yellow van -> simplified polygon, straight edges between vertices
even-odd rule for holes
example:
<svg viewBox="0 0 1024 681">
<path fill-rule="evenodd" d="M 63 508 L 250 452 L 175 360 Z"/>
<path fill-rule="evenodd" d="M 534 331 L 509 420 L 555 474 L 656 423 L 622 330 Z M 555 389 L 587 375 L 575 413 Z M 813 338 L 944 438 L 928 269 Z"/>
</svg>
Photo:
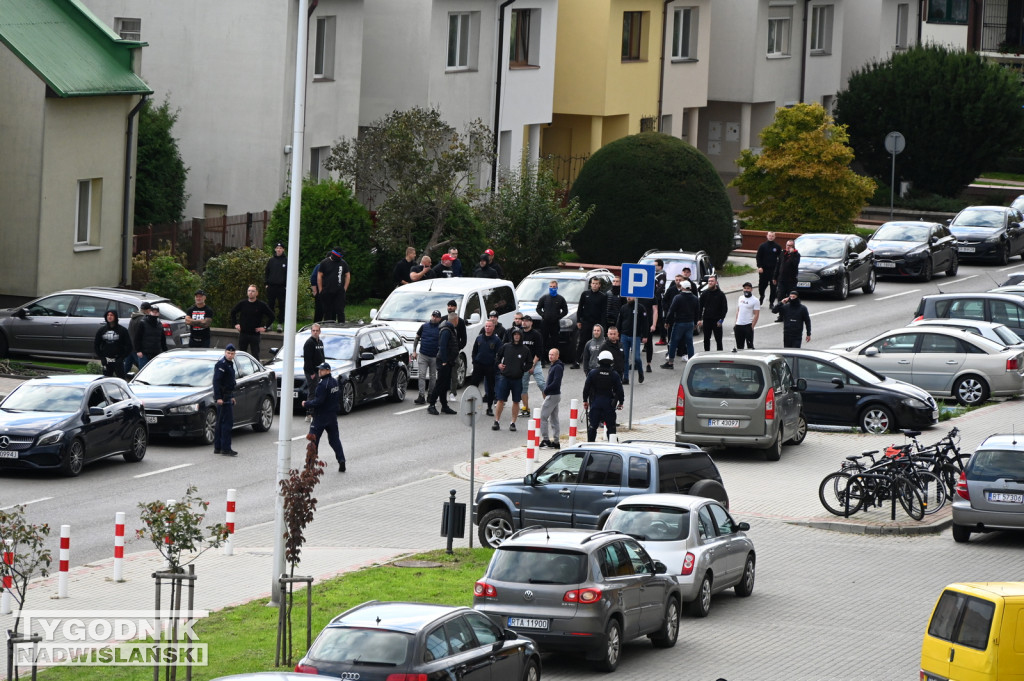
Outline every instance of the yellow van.
<svg viewBox="0 0 1024 681">
<path fill-rule="evenodd" d="M 923 641 L 920 666 L 920 681 L 1024 681 L 1024 582 L 976 582 L 951 584 L 944 589 L 935 606 Z"/>
</svg>

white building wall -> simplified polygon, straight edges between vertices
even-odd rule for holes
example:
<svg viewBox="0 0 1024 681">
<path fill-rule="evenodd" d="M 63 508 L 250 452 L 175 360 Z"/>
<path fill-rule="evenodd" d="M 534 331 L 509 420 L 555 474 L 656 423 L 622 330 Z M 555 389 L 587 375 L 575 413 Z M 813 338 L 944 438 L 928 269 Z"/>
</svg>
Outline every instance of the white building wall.
<svg viewBox="0 0 1024 681">
<path fill-rule="evenodd" d="M 431 32 L 429 41 L 424 50 L 429 66 L 427 76 L 429 84 L 428 105 L 437 105 L 445 121 L 462 131 L 467 123 L 479 118 L 489 126 L 493 126 L 493 91 L 496 78 L 497 2 L 493 0 L 433 0 L 433 12 L 430 20 Z M 470 58 L 471 68 L 463 70 L 448 70 L 447 65 L 449 14 L 453 12 L 470 12 L 475 15 L 471 37 Z"/>
<path fill-rule="evenodd" d="M 858 0 L 847 3 L 844 34 L 843 71 L 843 87 L 853 72 L 861 69 L 872 61 L 883 61 L 888 59 L 896 49 L 897 35 L 897 13 L 899 5 L 908 5 L 907 46 L 916 45 L 920 20 L 920 6 L 918 0 Z"/>
<path fill-rule="evenodd" d="M 712 2 L 708 0 L 676 0 L 667 6 L 664 43 L 665 47 L 662 102 L 661 108 L 662 122 L 669 125 L 661 131 L 673 136 L 682 138 L 693 144 L 697 144 L 693 131 L 699 117 L 699 109 L 707 106 L 708 98 L 711 45 Z M 673 59 L 672 43 L 674 28 L 674 10 L 678 8 L 693 8 L 696 12 L 696 42 L 695 59 L 685 60 Z"/>
<path fill-rule="evenodd" d="M 966 50 L 967 44 L 967 26 L 924 22 L 921 28 L 921 44 L 936 44 Z"/>
<path fill-rule="evenodd" d="M 431 19 L 432 3 L 426 1 L 392 0 L 372 0 L 365 5 L 362 46 L 359 126 L 367 126 L 396 110 L 406 110 L 415 106 L 428 107 L 434 103 L 429 96 L 429 73 L 434 69 L 444 69 L 445 63 L 444 55 L 435 61 L 427 55 L 427 47 L 434 38 Z"/>
<path fill-rule="evenodd" d="M 807 103 L 816 103 L 826 105 L 830 110 L 836 94 L 845 83 L 842 71 L 843 39 L 846 7 L 849 3 L 839 0 L 812 2 L 809 10 L 812 16 L 814 6 L 833 6 L 830 48 L 823 53 L 810 51 L 808 43 L 807 65 L 804 88 L 803 101 Z"/>
</svg>

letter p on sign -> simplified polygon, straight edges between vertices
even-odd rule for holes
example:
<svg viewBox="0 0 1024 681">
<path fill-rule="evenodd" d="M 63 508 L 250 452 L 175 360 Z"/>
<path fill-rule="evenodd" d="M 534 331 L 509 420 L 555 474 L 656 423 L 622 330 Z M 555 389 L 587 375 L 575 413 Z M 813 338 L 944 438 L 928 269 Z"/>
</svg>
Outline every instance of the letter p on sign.
<svg viewBox="0 0 1024 681">
<path fill-rule="evenodd" d="M 655 290 L 655 265 L 632 264 L 622 263 L 621 294 L 626 297 L 647 298 L 653 298 Z"/>
</svg>

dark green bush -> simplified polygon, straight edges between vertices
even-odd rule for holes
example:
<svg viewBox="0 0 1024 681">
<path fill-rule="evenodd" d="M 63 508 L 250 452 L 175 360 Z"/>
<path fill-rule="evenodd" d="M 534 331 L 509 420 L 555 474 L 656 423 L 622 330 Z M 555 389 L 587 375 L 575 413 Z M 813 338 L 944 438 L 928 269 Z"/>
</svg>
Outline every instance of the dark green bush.
<svg viewBox="0 0 1024 681">
<path fill-rule="evenodd" d="M 230 310 L 241 300 L 245 298 L 248 285 L 255 284 L 260 290 L 263 299 L 263 281 L 266 263 L 270 257 L 265 251 L 248 248 L 243 248 L 228 252 L 208 260 L 202 279 L 202 288 L 206 291 L 208 303 L 215 312 L 214 325 L 220 327 L 228 327 Z"/>
</svg>

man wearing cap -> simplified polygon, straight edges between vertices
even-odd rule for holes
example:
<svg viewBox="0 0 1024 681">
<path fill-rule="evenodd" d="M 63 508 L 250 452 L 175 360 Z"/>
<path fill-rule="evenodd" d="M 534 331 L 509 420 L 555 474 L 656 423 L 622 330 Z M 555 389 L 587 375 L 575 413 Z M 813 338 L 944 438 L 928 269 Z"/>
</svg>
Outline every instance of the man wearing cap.
<svg viewBox="0 0 1024 681">
<path fill-rule="evenodd" d="M 230 323 L 239 333 L 237 344 L 242 351 L 247 351 L 254 357 L 259 359 L 261 334 L 274 320 L 274 313 L 266 303 L 258 299 L 258 289 L 255 284 L 250 284 L 247 290 L 247 298 L 241 300 L 233 307 L 230 313 Z"/>
<path fill-rule="evenodd" d="M 492 431 L 500 430 L 500 421 L 504 406 L 510 395 L 513 403 L 509 428 L 511 432 L 516 431 L 516 421 L 519 414 L 519 405 L 522 395 L 522 378 L 526 369 L 533 358 L 532 351 L 522 345 L 522 329 L 514 326 L 510 331 L 510 340 L 501 347 L 497 359 L 497 368 L 499 373 L 496 389 L 496 396 L 497 400 Z"/>
<path fill-rule="evenodd" d="M 282 330 L 285 319 L 285 292 L 287 280 L 287 260 L 283 243 L 279 242 L 275 245 L 274 254 L 268 261 L 265 267 L 265 283 L 268 300 L 268 305 L 271 309 L 277 311 L 278 330 Z"/>
<path fill-rule="evenodd" d="M 397 262 L 393 270 L 392 277 L 396 287 L 410 283 L 412 280 L 410 277 L 410 271 L 415 260 L 416 248 L 409 246 L 406 250 L 405 257 Z"/>
<path fill-rule="evenodd" d="M 351 275 L 349 265 L 344 259 L 340 249 L 333 249 L 328 257 L 321 261 L 318 276 L 318 287 L 323 297 L 322 304 L 324 321 L 332 321 L 345 322 L 346 291 L 350 284 Z"/>
<path fill-rule="evenodd" d="M 734 351 L 747 349 L 754 349 L 754 328 L 759 318 L 760 300 L 754 296 L 751 282 L 743 282 L 742 291 L 737 303 L 737 310 L 734 329 L 736 344 Z"/>
<path fill-rule="evenodd" d="M 506 329 L 500 322 L 500 316 L 497 310 L 491 310 L 488 316 L 489 320 L 493 321 L 494 325 L 494 332 L 497 337 L 502 340 L 506 337 Z"/>
<path fill-rule="evenodd" d="M 228 344 L 225 349 L 224 356 L 215 363 L 213 382 L 213 396 L 217 406 L 217 417 L 214 436 L 214 453 L 230 456 L 237 456 L 238 452 L 232 449 L 231 436 L 233 425 L 233 407 L 236 401 L 234 395 L 236 384 L 234 361 L 237 350 L 233 344 Z"/>
<path fill-rule="evenodd" d="M 450 278 L 454 276 L 452 265 L 454 259 L 450 254 L 446 253 L 441 256 L 441 262 L 432 268 L 432 278 Z"/>
<path fill-rule="evenodd" d="M 303 370 L 305 381 L 305 393 L 307 397 L 313 394 L 319 379 L 319 365 L 325 362 L 324 344 L 321 338 L 321 327 L 319 323 L 314 323 L 310 330 L 310 336 L 303 345 Z M 311 414 L 307 409 L 307 420 L 311 419 Z"/>
<path fill-rule="evenodd" d="M 491 268 L 496 272 L 498 276 L 497 278 L 504 278 L 503 271 L 500 265 L 496 263 L 495 258 L 495 252 L 489 248 L 485 250 L 485 254 L 488 256 L 488 260 Z"/>
<path fill-rule="evenodd" d="M 487 406 L 486 415 L 493 416 L 492 406 L 494 401 L 497 364 L 498 355 L 502 346 L 501 338 L 495 333 L 496 316 L 488 319 L 484 325 L 484 333 L 477 336 L 472 351 L 473 371 L 467 382 L 471 385 L 479 386 L 480 382 L 484 381 L 484 392 L 483 399 Z"/>
<path fill-rule="evenodd" d="M 460 353 L 465 349 L 468 342 L 468 326 L 465 320 L 460 315 L 454 323 L 458 341 L 458 349 Z M 449 399 L 455 400 L 456 396 L 458 377 L 456 369 L 458 365 L 457 363 L 453 365 L 451 378 Z M 458 303 L 453 299 L 447 302 L 447 311 L 449 318 L 453 314 L 458 314 Z M 459 353 L 456 356 L 456 362 L 459 362 Z"/>
<path fill-rule="evenodd" d="M 427 398 L 428 404 L 427 413 L 432 415 L 447 414 L 456 414 L 457 412 L 449 407 L 448 402 L 447 392 L 452 382 L 452 373 L 458 361 L 459 351 L 459 345 L 457 329 L 459 319 L 457 312 L 451 312 L 446 321 L 442 322 L 439 328 L 437 365 L 438 369 L 438 377 Z M 441 404 L 440 413 L 435 405 L 439 399 Z"/>
<path fill-rule="evenodd" d="M 479 257 L 479 264 L 475 269 L 473 273 L 473 277 L 478 278 L 489 278 L 496 279 L 500 278 L 497 272 L 490 264 L 490 257 L 485 253 Z"/>
<path fill-rule="evenodd" d="M 544 349 L 543 354 L 546 363 L 547 350 L 558 347 L 560 328 L 560 322 L 568 313 L 567 301 L 558 292 L 558 280 L 550 280 L 547 295 L 543 295 L 537 302 L 536 309 L 541 318 L 544 341 Z"/>
<path fill-rule="evenodd" d="M 102 365 L 104 376 L 115 376 L 127 380 L 125 361 L 131 354 L 132 350 L 131 340 L 127 329 L 120 324 L 116 310 L 110 309 L 105 314 L 105 322 L 97 331 L 94 341 L 94 350 Z"/>
<path fill-rule="evenodd" d="M 588 417 L 587 423 L 588 441 L 592 442 L 596 441 L 597 429 L 602 422 L 606 424 L 609 441 L 616 432 L 616 411 L 622 409 L 624 401 L 624 393 L 619 374 L 614 370 L 612 353 L 606 350 L 599 354 L 599 367 L 588 373 L 583 390 L 583 405 Z"/>
<path fill-rule="evenodd" d="M 529 387 L 529 380 L 532 375 L 538 388 L 543 391 L 546 384 L 541 360 L 545 353 L 543 337 L 534 326 L 533 319 L 530 315 L 523 315 L 522 326 L 522 343 L 532 354 L 531 362 L 527 363 L 522 379 L 522 407 L 520 415 L 527 417 L 531 416 L 528 393 Z"/>
<path fill-rule="evenodd" d="M 309 433 L 314 436 L 314 441 L 318 449 L 322 434 L 326 431 L 329 443 L 334 453 L 339 466 L 339 472 L 346 472 L 346 460 L 340 438 L 337 420 L 340 402 L 340 390 L 338 382 L 332 375 L 330 365 L 324 361 L 317 368 L 319 378 L 314 395 L 301 403 L 305 407 L 312 410 L 313 414 Z"/>
<path fill-rule="evenodd" d="M 189 347 L 207 348 L 211 347 L 211 333 L 210 329 L 214 315 L 213 311 L 206 303 L 206 294 L 204 290 L 200 289 L 195 292 L 193 305 L 186 310 L 186 324 L 189 328 L 190 336 Z"/>
<path fill-rule="evenodd" d="M 671 329 L 667 360 L 660 368 L 673 369 L 675 356 L 681 343 L 687 359 L 694 355 L 693 340 L 693 331 L 699 315 L 699 302 L 696 296 L 691 292 L 691 282 L 684 278 L 680 285 L 680 292 L 673 298 L 671 306 L 667 313 L 667 321 Z"/>
<path fill-rule="evenodd" d="M 159 308 L 146 301 L 142 303 L 140 307 L 143 315 L 136 328 L 133 339 L 133 345 L 136 351 L 137 364 L 140 369 L 149 361 L 159 354 L 168 350 L 163 327 L 159 319 Z"/>
<path fill-rule="evenodd" d="M 783 322 L 783 345 L 787 348 L 800 348 L 803 328 L 806 327 L 806 341 L 811 342 L 811 323 L 807 307 L 802 304 L 798 297 L 798 293 L 795 289 L 790 291 L 789 297 L 770 309 L 774 312 L 778 313 Z"/>
<path fill-rule="evenodd" d="M 426 395 L 431 393 L 437 379 L 437 361 L 440 326 L 442 318 L 440 310 L 434 310 L 431 314 L 431 319 L 421 325 L 415 337 L 410 360 L 417 361 L 418 379 L 417 378 L 419 394 L 414 404 L 426 404 Z"/>
</svg>

